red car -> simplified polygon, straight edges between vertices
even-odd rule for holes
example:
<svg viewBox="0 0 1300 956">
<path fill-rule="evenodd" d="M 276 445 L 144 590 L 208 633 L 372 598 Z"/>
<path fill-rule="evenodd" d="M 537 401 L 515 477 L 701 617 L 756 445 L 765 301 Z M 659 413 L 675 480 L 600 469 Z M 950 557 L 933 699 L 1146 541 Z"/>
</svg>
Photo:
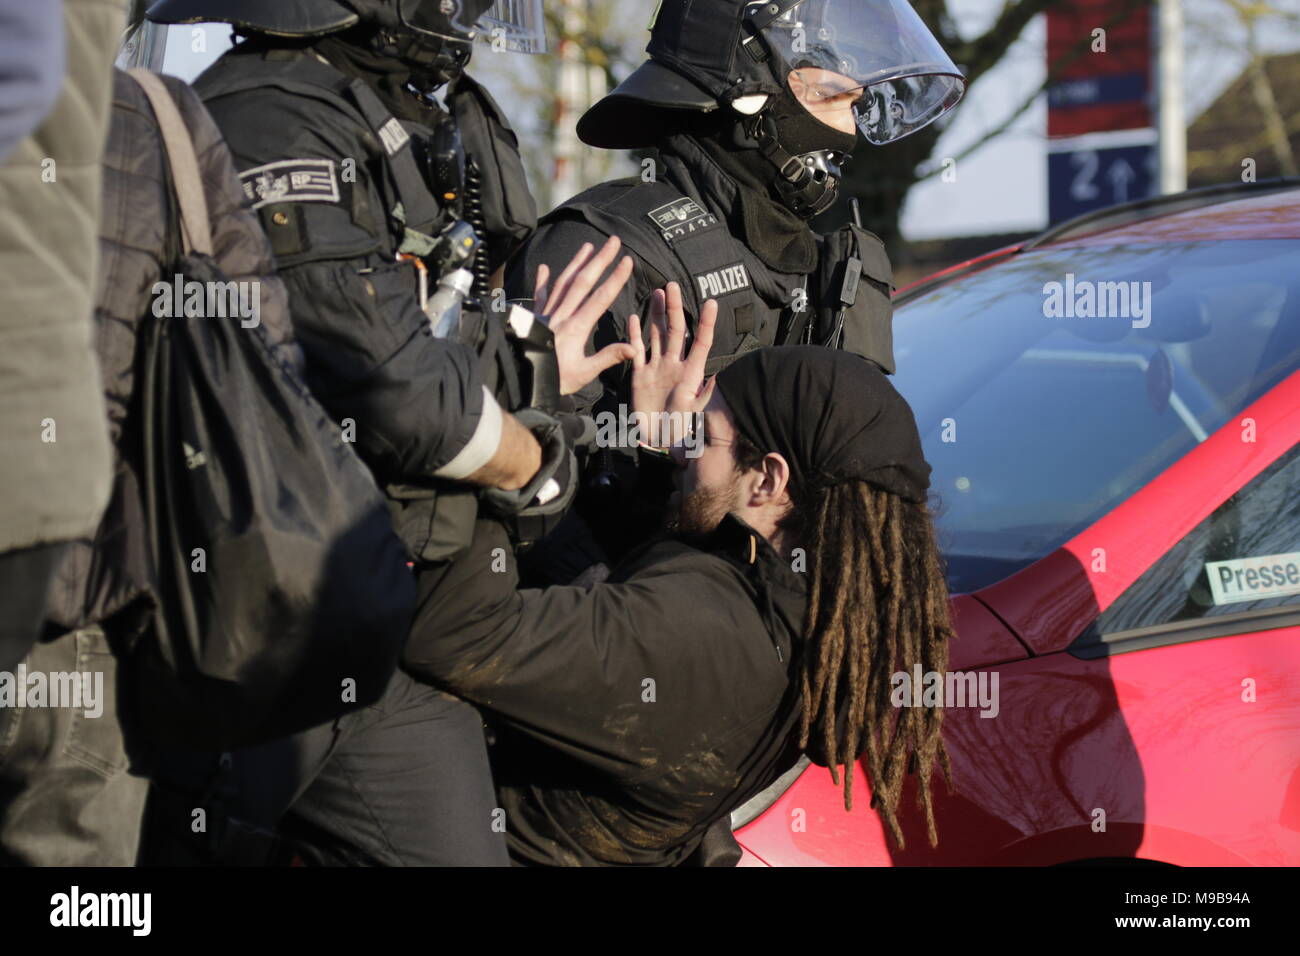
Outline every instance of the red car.
<svg viewBox="0 0 1300 956">
<path fill-rule="evenodd" d="M 897 385 L 914 407 L 931 465 L 957 626 L 949 667 L 988 692 L 985 700 L 947 707 L 944 728 L 955 793 L 934 779 L 939 843 L 930 848 L 911 779 L 900 802 L 905 849 L 891 845 L 858 767 L 852 813 L 825 768 L 804 765 L 732 815 L 746 865 L 1030 865 L 1107 862 L 1189 865 L 1300 865 L 1300 348 L 1300 183 L 1212 188 L 1108 210 L 937 275 L 898 296 L 895 326 Z"/>
</svg>

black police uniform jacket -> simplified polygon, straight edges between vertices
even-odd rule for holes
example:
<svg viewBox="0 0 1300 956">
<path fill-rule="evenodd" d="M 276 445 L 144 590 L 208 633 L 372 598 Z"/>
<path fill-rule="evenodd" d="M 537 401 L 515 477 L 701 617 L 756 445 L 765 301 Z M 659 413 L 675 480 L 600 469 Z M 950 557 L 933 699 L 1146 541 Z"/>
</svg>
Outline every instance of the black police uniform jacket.
<svg viewBox="0 0 1300 956">
<path fill-rule="evenodd" d="M 412 137 L 431 135 L 422 125 L 392 117 L 358 79 L 350 79 L 307 47 L 270 49 L 244 43 L 225 54 L 193 84 L 221 130 L 234 157 L 247 200 L 259 214 L 288 292 L 294 330 L 307 358 L 307 381 L 314 394 L 343 428 L 394 503 L 397 528 L 413 556 L 421 558 L 432 545 L 436 486 L 429 478 L 470 444 L 485 416 L 485 385 L 475 353 L 469 347 L 433 338 L 419 303 L 415 269 L 395 258 L 412 236 L 436 230 L 439 208 L 424 183 L 397 183 L 392 170 L 409 155 Z"/>
<path fill-rule="evenodd" d="M 707 830 L 794 765 L 799 755 L 794 738 L 801 709 L 795 668 L 807 606 L 806 581 L 761 536 L 730 515 L 700 548 L 669 538 L 642 547 L 600 584 L 519 591 L 505 533 L 496 522 L 480 521 L 471 551 L 446 569 L 423 576 L 421 609 L 403 663 L 413 673 L 476 704 L 498 729 L 492 760 L 510 851 L 518 863 L 549 865 L 674 865 L 695 852 Z"/>
</svg>

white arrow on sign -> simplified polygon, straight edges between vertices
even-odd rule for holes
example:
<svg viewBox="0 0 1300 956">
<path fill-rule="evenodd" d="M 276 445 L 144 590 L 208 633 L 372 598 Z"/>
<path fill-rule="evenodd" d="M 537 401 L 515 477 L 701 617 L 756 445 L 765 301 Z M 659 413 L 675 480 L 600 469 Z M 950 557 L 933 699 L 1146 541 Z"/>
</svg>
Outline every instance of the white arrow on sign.
<svg viewBox="0 0 1300 956">
<path fill-rule="evenodd" d="M 1136 174 L 1130 165 L 1123 159 L 1116 159 L 1109 167 L 1106 175 L 1110 182 L 1115 199 L 1119 202 L 1127 202 L 1127 195 L 1128 185 L 1136 178 Z"/>
</svg>

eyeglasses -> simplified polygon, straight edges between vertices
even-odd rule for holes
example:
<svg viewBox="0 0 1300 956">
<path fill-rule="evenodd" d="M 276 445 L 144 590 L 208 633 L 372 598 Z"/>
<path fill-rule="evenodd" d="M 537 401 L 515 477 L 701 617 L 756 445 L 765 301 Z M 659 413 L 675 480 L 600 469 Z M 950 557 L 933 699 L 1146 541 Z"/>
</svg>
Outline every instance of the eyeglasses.
<svg viewBox="0 0 1300 956">
<path fill-rule="evenodd" d="M 827 100 L 835 100 L 852 96 L 855 104 L 864 101 L 869 95 L 867 90 L 863 85 L 855 83 L 847 77 L 841 76 L 822 70 L 794 70 L 790 75 L 790 84 L 796 96 L 810 102 L 819 102 Z"/>
<path fill-rule="evenodd" d="M 718 438 L 713 436 L 707 426 L 707 420 L 702 413 L 694 419 L 699 422 L 698 427 L 693 427 L 691 434 L 692 438 L 697 432 L 701 434 L 704 444 L 709 447 L 735 445 L 736 440 Z"/>
</svg>

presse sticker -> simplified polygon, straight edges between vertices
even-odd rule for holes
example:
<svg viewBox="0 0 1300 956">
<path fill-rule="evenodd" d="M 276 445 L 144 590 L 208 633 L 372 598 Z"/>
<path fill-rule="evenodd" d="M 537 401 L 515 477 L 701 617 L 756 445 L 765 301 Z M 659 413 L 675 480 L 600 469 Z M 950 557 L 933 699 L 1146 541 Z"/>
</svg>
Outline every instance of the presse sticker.
<svg viewBox="0 0 1300 956">
<path fill-rule="evenodd" d="M 1269 556 L 1241 558 L 1215 562 L 1209 562 L 1205 565 L 1214 603 L 1220 605 L 1300 594 L 1300 551 Z"/>
</svg>

